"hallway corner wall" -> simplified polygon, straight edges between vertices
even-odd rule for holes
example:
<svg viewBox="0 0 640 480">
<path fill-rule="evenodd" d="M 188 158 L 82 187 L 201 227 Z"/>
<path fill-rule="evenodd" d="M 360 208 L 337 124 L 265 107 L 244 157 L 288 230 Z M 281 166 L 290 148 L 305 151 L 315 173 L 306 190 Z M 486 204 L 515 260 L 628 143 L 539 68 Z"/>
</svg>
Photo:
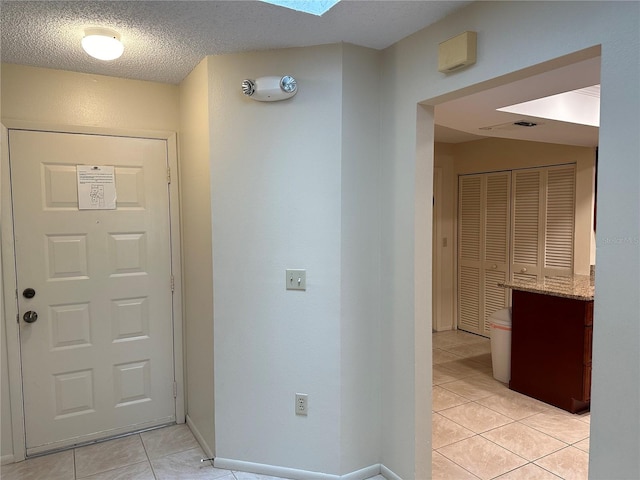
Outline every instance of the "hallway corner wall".
<svg viewBox="0 0 640 480">
<path fill-rule="evenodd" d="M 212 237 L 209 112 L 209 61 L 205 57 L 179 85 L 180 99 L 180 127 L 179 136 L 182 236 L 182 248 L 184 295 L 185 355 L 185 375 L 187 422 L 209 456 L 213 456 L 215 452 L 214 360 L 214 345 Z"/>
</svg>

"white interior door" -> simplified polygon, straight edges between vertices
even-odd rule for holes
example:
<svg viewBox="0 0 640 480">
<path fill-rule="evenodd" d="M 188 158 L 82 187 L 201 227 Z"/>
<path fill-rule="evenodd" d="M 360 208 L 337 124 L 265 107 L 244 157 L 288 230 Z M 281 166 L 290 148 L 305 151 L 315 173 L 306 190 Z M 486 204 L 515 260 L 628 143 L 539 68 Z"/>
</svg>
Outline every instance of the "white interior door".
<svg viewBox="0 0 640 480">
<path fill-rule="evenodd" d="M 27 455 L 174 421 L 176 417 L 175 404 L 169 200 L 167 173 L 167 146 L 165 140 L 12 130 L 9 139 L 15 231 L 15 244 Z M 78 210 L 77 165 L 114 166 L 118 208 L 110 210 Z M 28 312 L 37 312 L 37 320 L 28 324 L 24 319 Z M 32 299 L 22 294 L 29 287 L 36 292 Z"/>
</svg>

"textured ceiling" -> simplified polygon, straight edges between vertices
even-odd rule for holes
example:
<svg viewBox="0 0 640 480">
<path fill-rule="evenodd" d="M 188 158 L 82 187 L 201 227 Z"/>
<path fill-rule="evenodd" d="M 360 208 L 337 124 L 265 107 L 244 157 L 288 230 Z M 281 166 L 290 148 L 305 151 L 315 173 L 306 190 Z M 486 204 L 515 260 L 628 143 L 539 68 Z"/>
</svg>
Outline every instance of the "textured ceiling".
<svg viewBox="0 0 640 480">
<path fill-rule="evenodd" d="M 17 1 L 0 1 L 1 33 L 1 61 L 5 62 L 176 84 L 186 77 L 204 56 L 270 49 L 344 42 L 381 50 L 472 2 L 456 1 L 343 0 L 322 17 L 294 11 L 257 1 L 230 0 L 178 1 L 88 1 Z M 123 56 L 116 61 L 104 62 L 90 58 L 82 49 L 80 43 L 85 27 L 109 27 L 120 33 L 125 49 Z"/>
<path fill-rule="evenodd" d="M 176 84 L 186 77 L 204 56 L 261 50 L 345 42 L 381 50 L 465 6 L 471 1 L 375 0 L 343 0 L 321 17 L 286 9 L 255 0 L 149 1 L 128 0 L 116 1 L 95 0 L 51 1 L 0 0 L 0 57 L 3 62 Z M 543 126 L 531 129 L 499 129 L 489 132 L 480 127 L 520 120 L 522 116 L 495 111 L 498 107 L 596 84 L 599 80 L 599 58 L 589 62 L 438 105 L 435 116 L 437 141 L 456 143 L 491 136 L 546 142 L 591 146 L 598 143 L 598 128 L 562 122 L 545 121 Z M 124 55 L 116 61 L 104 62 L 89 57 L 79 45 L 86 27 L 109 27 L 119 32 L 125 46 Z"/>
</svg>

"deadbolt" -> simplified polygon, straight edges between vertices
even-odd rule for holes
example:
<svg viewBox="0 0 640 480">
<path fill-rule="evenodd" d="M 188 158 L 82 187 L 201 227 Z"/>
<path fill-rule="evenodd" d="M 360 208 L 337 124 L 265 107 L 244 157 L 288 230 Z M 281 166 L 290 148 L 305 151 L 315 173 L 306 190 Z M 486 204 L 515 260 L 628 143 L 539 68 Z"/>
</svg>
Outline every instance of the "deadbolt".
<svg viewBox="0 0 640 480">
<path fill-rule="evenodd" d="M 34 323 L 38 318 L 38 314 L 34 311 L 27 311 L 23 316 L 23 320 L 27 323 Z"/>
<path fill-rule="evenodd" d="M 23 297 L 29 299 L 34 297 L 36 293 L 34 289 L 32 288 L 26 288 L 22 293 Z"/>
</svg>

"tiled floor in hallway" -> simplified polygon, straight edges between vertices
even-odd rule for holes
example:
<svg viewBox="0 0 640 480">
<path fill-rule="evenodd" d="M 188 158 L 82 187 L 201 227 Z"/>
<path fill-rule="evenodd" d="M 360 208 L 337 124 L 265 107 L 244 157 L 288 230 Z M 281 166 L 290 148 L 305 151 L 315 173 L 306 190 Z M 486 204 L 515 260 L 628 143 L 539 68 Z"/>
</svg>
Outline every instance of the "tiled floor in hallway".
<svg viewBox="0 0 640 480">
<path fill-rule="evenodd" d="M 78 479 L 95 480 L 148 480 L 181 479 L 197 480 L 202 479 L 247 480 L 256 478 L 238 476 L 230 471 L 213 468 L 210 462 L 199 462 L 205 456 L 188 427 L 183 424 L 163 428 L 91 445 L 31 459 L 21 462 L 2 466 L 2 480 L 74 480 Z"/>
<path fill-rule="evenodd" d="M 574 415 L 512 391 L 492 377 L 489 339 L 458 331 L 433 333 L 433 480 L 499 479 L 518 480 L 522 479 L 545 480 L 550 479 L 587 480 L 589 442 L 589 414 Z M 177 425 L 2 466 L 1 480 L 274 480 L 274 477 L 214 468 L 210 462 L 199 462 L 205 455 L 186 425 Z M 386 480 L 381 475 L 370 480 Z"/>
<path fill-rule="evenodd" d="M 497 479 L 506 480 L 534 479 L 539 480 L 586 480 L 588 469 L 589 435 L 590 413 L 575 415 L 510 390 L 492 377 L 490 341 L 482 337 L 460 331 L 433 333 L 433 433 L 432 438 L 433 480 Z"/>
<path fill-rule="evenodd" d="M 34 458 L 22 462 L 1 466 L 1 480 L 246 480 L 282 480 L 274 477 L 214 468 L 210 462 L 200 462 L 205 455 L 187 426 L 183 424 L 163 428 L 53 454 Z M 381 476 L 376 476 L 369 480 L 386 480 Z"/>
</svg>

